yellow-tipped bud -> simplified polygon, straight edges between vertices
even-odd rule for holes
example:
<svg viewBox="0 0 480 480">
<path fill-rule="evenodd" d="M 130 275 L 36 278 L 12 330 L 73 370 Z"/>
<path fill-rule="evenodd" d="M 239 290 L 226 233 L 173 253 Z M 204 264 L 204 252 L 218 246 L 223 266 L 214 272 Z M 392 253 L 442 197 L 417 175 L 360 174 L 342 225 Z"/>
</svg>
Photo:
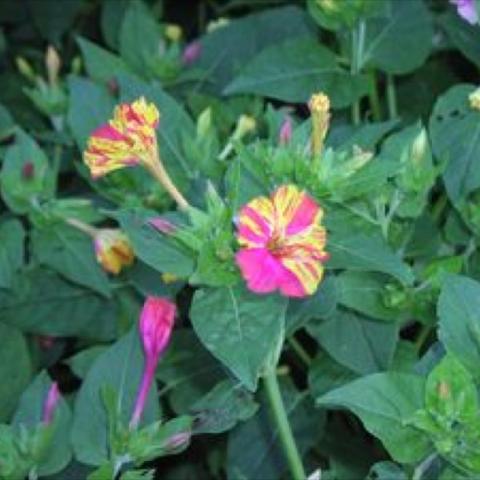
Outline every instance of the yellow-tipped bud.
<svg viewBox="0 0 480 480">
<path fill-rule="evenodd" d="M 252 117 L 243 113 L 239 118 L 233 135 L 234 139 L 238 140 L 244 137 L 248 133 L 254 131 L 256 128 L 256 120 Z"/>
<path fill-rule="evenodd" d="M 320 156 L 323 149 L 324 140 L 328 131 L 330 119 L 330 101 L 328 96 L 321 92 L 312 95 L 308 103 L 311 114 L 312 124 L 311 149 L 313 156 Z"/>
<path fill-rule="evenodd" d="M 197 137 L 201 138 L 206 136 L 212 125 L 212 111 L 210 107 L 208 107 L 202 111 L 199 116 L 197 120 L 196 128 L 197 132 Z"/>
<path fill-rule="evenodd" d="M 165 29 L 165 37 L 169 40 L 173 42 L 179 42 L 183 36 L 183 32 L 182 28 L 178 25 L 174 24 L 168 24 Z"/>
<path fill-rule="evenodd" d="M 426 131 L 423 127 L 420 132 L 415 139 L 412 145 L 411 150 L 411 157 L 414 163 L 418 165 L 422 162 L 424 158 L 428 148 L 428 139 Z"/>
<path fill-rule="evenodd" d="M 469 100 L 470 108 L 474 109 L 475 110 L 480 110 L 480 87 L 479 87 L 468 96 Z"/>
<path fill-rule="evenodd" d="M 25 58 L 18 56 L 15 60 L 18 71 L 26 78 L 31 81 L 35 81 L 35 73 L 32 67 Z"/>
<path fill-rule="evenodd" d="M 171 273 L 167 272 L 163 272 L 161 276 L 163 283 L 168 284 L 174 283 L 175 282 L 179 280 L 179 278 L 175 275 Z"/>
<path fill-rule="evenodd" d="M 229 19 L 225 17 L 219 17 L 219 18 L 215 20 L 211 20 L 207 25 L 206 29 L 207 33 L 210 33 L 226 26 L 230 23 Z"/>
<path fill-rule="evenodd" d="M 47 49 L 45 59 L 45 63 L 47 71 L 48 80 L 50 85 L 56 85 L 61 66 L 61 61 L 59 56 L 56 50 L 53 46 L 49 45 Z"/>
</svg>

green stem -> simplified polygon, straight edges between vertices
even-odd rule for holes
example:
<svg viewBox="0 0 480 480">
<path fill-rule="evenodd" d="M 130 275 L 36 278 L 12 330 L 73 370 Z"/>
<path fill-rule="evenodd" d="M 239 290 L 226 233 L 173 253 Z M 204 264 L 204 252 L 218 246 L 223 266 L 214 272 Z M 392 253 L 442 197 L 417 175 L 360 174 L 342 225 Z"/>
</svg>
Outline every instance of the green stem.
<svg viewBox="0 0 480 480">
<path fill-rule="evenodd" d="M 275 423 L 278 429 L 280 439 L 290 470 L 293 480 L 305 480 L 306 477 L 300 454 L 297 448 L 284 406 L 277 378 L 275 369 L 269 369 L 264 378 L 264 382 L 268 399 Z"/>
<path fill-rule="evenodd" d="M 351 36 L 352 40 L 351 49 L 351 74 L 354 75 L 360 73 L 363 63 L 363 54 L 365 39 L 366 25 L 364 21 L 360 21 L 357 27 L 352 30 Z M 356 100 L 352 106 L 352 121 L 354 125 L 359 125 L 361 120 L 360 111 L 360 101 Z"/>
<path fill-rule="evenodd" d="M 394 76 L 388 73 L 387 78 L 387 101 L 389 116 L 390 119 L 394 119 L 398 116 L 396 91 L 395 87 Z"/>
<path fill-rule="evenodd" d="M 297 341 L 293 335 L 287 339 L 287 341 L 300 359 L 304 362 L 307 367 L 311 366 L 312 361 L 311 357 L 309 355 L 298 340 Z"/>
<path fill-rule="evenodd" d="M 428 325 L 422 325 L 422 326 L 418 335 L 415 341 L 415 347 L 418 354 L 421 350 L 425 341 L 426 341 L 431 331 L 431 327 Z"/>
<path fill-rule="evenodd" d="M 373 119 L 378 122 L 381 120 L 381 112 L 380 101 L 377 86 L 376 75 L 373 70 L 370 74 L 370 81 L 369 98 L 373 116 Z"/>
</svg>

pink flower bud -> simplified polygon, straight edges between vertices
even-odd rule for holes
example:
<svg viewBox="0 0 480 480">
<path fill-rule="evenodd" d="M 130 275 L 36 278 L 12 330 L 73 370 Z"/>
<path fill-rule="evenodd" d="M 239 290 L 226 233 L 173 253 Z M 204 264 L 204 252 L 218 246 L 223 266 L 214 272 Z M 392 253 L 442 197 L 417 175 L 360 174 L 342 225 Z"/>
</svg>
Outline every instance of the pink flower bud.
<svg viewBox="0 0 480 480">
<path fill-rule="evenodd" d="M 34 176 L 35 168 L 33 163 L 29 161 L 24 164 L 22 168 L 22 176 L 25 180 L 29 180 Z"/>
<path fill-rule="evenodd" d="M 279 138 L 278 140 L 280 145 L 285 145 L 289 143 L 291 139 L 292 135 L 292 121 L 290 117 L 289 116 L 285 116 L 285 117 L 279 131 Z"/>
<path fill-rule="evenodd" d="M 42 419 L 43 423 L 47 425 L 51 423 L 53 419 L 54 413 L 57 405 L 60 398 L 60 393 L 57 382 L 53 382 L 48 392 L 43 408 L 43 412 Z"/>
<path fill-rule="evenodd" d="M 37 338 L 38 343 L 42 349 L 48 350 L 54 346 L 55 342 L 55 338 L 51 336 L 45 335 L 39 335 Z"/>
<path fill-rule="evenodd" d="M 168 344 L 174 323 L 176 308 L 175 304 L 167 299 L 158 297 L 148 297 L 144 304 L 140 317 L 139 327 L 141 339 L 145 355 L 145 364 L 143 374 L 130 424 L 131 429 L 135 428 L 138 424 L 144 410 L 149 391 L 151 387 L 160 355 L 164 352 Z"/>
<path fill-rule="evenodd" d="M 183 51 L 182 56 L 182 63 L 187 66 L 193 64 L 199 57 L 201 53 L 201 44 L 197 41 L 193 41 L 186 46 Z"/>
<path fill-rule="evenodd" d="M 190 441 L 191 436 L 191 432 L 181 432 L 171 436 L 167 441 L 166 445 L 166 449 L 171 452 L 177 451 L 186 447 Z"/>
<path fill-rule="evenodd" d="M 174 225 L 169 221 L 160 217 L 156 217 L 149 220 L 148 221 L 149 224 L 162 233 L 166 234 L 170 234 L 174 232 L 176 229 Z"/>
</svg>

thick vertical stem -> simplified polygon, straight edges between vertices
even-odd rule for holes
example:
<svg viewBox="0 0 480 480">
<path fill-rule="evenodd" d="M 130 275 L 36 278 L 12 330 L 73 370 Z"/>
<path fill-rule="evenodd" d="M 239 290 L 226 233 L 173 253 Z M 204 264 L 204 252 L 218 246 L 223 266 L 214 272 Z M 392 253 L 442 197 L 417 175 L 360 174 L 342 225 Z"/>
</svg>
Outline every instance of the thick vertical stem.
<svg viewBox="0 0 480 480">
<path fill-rule="evenodd" d="M 137 395 L 135 404 L 132 416 L 130 422 L 130 429 L 133 429 L 137 427 L 139 423 L 145 407 L 146 402 L 155 374 L 156 366 L 156 362 L 148 361 L 146 363 L 141 382 Z"/>
<path fill-rule="evenodd" d="M 306 477 L 300 454 L 297 448 L 284 406 L 277 378 L 275 369 L 270 369 L 268 373 L 263 377 L 268 399 L 274 420 L 278 430 L 280 439 L 290 470 L 293 480 L 305 480 Z"/>
<path fill-rule="evenodd" d="M 373 118 L 377 122 L 381 120 L 381 110 L 380 103 L 377 86 L 376 76 L 374 70 L 370 74 L 370 82 L 369 95 L 370 105 L 372 110 Z"/>
<path fill-rule="evenodd" d="M 398 114 L 397 107 L 397 99 L 396 95 L 395 84 L 393 75 L 389 74 L 387 76 L 387 102 L 389 114 L 389 119 L 393 119 L 397 118 Z"/>
</svg>

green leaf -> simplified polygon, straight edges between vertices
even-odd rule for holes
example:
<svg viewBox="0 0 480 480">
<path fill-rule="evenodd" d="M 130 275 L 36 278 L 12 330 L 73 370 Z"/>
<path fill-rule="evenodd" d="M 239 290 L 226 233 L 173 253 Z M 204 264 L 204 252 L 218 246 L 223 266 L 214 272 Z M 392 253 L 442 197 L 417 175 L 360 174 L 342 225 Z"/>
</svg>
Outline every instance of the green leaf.
<svg viewBox="0 0 480 480">
<path fill-rule="evenodd" d="M 229 435 L 227 453 L 227 479 L 257 480 L 262 479 L 276 479 L 283 478 L 283 474 L 287 468 L 284 453 L 280 442 L 278 429 L 272 421 L 271 413 L 266 399 L 262 399 L 262 405 L 257 414 L 245 422 L 237 426 Z M 297 446 L 302 455 L 317 442 L 323 429 L 325 418 L 322 412 L 315 411 L 309 398 L 296 390 L 292 383 L 284 381 L 280 385 L 283 399 L 288 417 Z"/>
<path fill-rule="evenodd" d="M 66 360 L 65 363 L 69 365 L 73 372 L 76 376 L 83 380 L 99 355 L 105 351 L 106 347 L 102 345 L 98 345 L 83 350 Z"/>
<path fill-rule="evenodd" d="M 253 399 L 252 395 L 239 385 L 234 383 L 230 380 L 224 380 L 216 385 L 214 388 L 192 406 L 191 411 L 196 416 L 195 427 L 195 434 L 206 433 L 221 433 L 232 429 L 238 422 L 246 420 L 255 414 L 258 408 L 258 404 Z"/>
<path fill-rule="evenodd" d="M 480 67 L 480 33 L 478 25 L 471 25 L 455 12 L 449 12 L 441 16 L 438 19 L 440 25 L 445 31 L 452 44 L 468 59 L 478 67 Z"/>
<path fill-rule="evenodd" d="M 193 272 L 195 265 L 195 259 L 194 254 L 175 239 L 156 230 L 148 221 L 159 216 L 156 212 L 147 210 L 120 210 L 111 215 L 118 220 L 122 228 L 128 236 L 134 249 L 135 253 L 140 259 L 153 268 L 161 272 L 165 272 L 173 274 L 181 278 L 186 278 Z"/>
<path fill-rule="evenodd" d="M 4 141 L 14 134 L 15 130 L 15 123 L 9 111 L 0 103 L 0 141 Z"/>
<path fill-rule="evenodd" d="M 79 149 L 83 151 L 90 134 L 97 128 L 108 121 L 112 116 L 114 105 L 114 100 L 109 94 L 106 88 L 95 84 L 91 81 L 77 76 L 70 76 L 68 80 L 68 87 L 70 100 L 68 109 L 67 120 Z"/>
<path fill-rule="evenodd" d="M 38 473 L 42 476 L 47 476 L 61 471 L 68 465 L 72 457 L 72 452 L 70 442 L 71 412 L 69 407 L 64 398 L 60 397 L 59 401 L 55 408 L 53 420 L 53 432 L 50 438 L 50 444 L 46 446 L 46 453 L 38 467 Z M 13 424 L 20 433 L 22 427 L 27 427 L 31 432 L 43 421 L 43 408 L 50 388 L 52 383 L 46 372 L 42 371 L 33 381 L 21 397 L 13 420 Z"/>
<path fill-rule="evenodd" d="M 22 224 L 17 220 L 12 219 L 0 223 L 0 288 L 9 288 L 12 286 L 14 275 L 24 263 L 24 247 L 25 233 Z"/>
<path fill-rule="evenodd" d="M 72 439 L 75 455 L 78 460 L 86 464 L 99 466 L 107 460 L 109 455 L 108 442 L 107 414 L 102 399 L 101 392 L 107 385 L 115 390 L 118 396 L 117 412 L 124 425 L 128 425 L 131 417 L 144 366 L 144 355 L 138 331 L 134 328 L 99 356 L 89 371 L 78 394 L 75 404 L 72 434 Z M 158 420 L 159 414 L 156 386 L 152 384 L 141 423 L 145 425 Z"/>
<path fill-rule="evenodd" d="M 7 149 L 0 174 L 0 186 L 2 197 L 9 208 L 16 213 L 20 214 L 24 214 L 33 209 L 32 202 L 38 202 L 51 198 L 54 191 L 54 179 L 50 169 L 47 157 L 43 151 L 38 145 L 33 138 L 21 130 L 17 130 L 15 137 L 15 143 Z M 30 178 L 26 178 L 23 171 L 26 164 L 32 164 L 32 174 Z"/>
<path fill-rule="evenodd" d="M 155 57 L 160 56 L 159 49 L 161 38 L 161 34 L 160 27 L 147 7 L 142 1 L 136 0 L 130 2 L 124 16 L 120 30 L 119 42 L 119 46 L 121 57 L 140 74 L 144 75 L 149 65 L 148 60 Z"/>
<path fill-rule="evenodd" d="M 383 275 L 364 272 L 346 271 L 338 275 L 336 279 L 339 303 L 360 313 L 378 319 L 392 322 L 399 319 L 409 313 L 389 308 L 384 304 L 384 288 L 388 281 Z"/>
<path fill-rule="evenodd" d="M 0 421 L 4 421 L 8 420 L 16 406 L 20 395 L 28 384 L 31 374 L 31 362 L 27 344 L 23 335 L 20 331 L 13 327 L 0 322 L 0 336 L 2 343 L 2 347 L 0 350 L 0 376 L 3 380 L 0 384 Z"/>
<path fill-rule="evenodd" d="M 395 350 L 398 337 L 398 326 L 369 320 L 349 312 L 338 312 L 325 322 L 309 325 L 308 330 L 329 354 L 334 359 L 340 364 L 357 373 L 364 374 L 387 370 L 391 363 Z"/>
<path fill-rule="evenodd" d="M 37 229 L 32 231 L 32 246 L 33 254 L 38 262 L 51 268 L 73 282 L 93 290 L 107 297 L 111 297 L 111 288 L 106 274 L 96 260 L 92 239 L 84 233 L 62 224 L 56 224 L 44 229 Z"/>
<path fill-rule="evenodd" d="M 93 43 L 81 37 L 77 37 L 77 41 L 83 56 L 85 63 L 85 67 L 90 77 L 96 81 L 107 82 L 114 80 L 117 75 L 121 73 L 128 73 L 131 71 L 121 58 L 115 55 Z"/>
<path fill-rule="evenodd" d="M 198 336 L 207 349 L 231 370 L 240 381 L 250 390 L 255 390 L 259 376 L 269 358 L 275 353 L 283 339 L 285 312 L 287 305 L 287 300 L 276 295 L 260 296 L 249 292 L 242 285 L 234 288 L 204 289 L 197 291 L 194 296 L 191 309 L 191 321 Z"/>
<path fill-rule="evenodd" d="M 410 426 L 406 425 L 406 421 L 423 405 L 424 380 L 416 375 L 392 372 L 390 373 L 377 373 L 363 377 L 328 393 L 316 400 L 318 405 L 325 406 L 344 407 L 359 416 L 367 430 L 380 439 L 394 460 L 403 463 L 410 463 L 420 461 L 429 453 L 429 440 L 423 433 Z"/>
<path fill-rule="evenodd" d="M 423 65 L 429 54 L 432 46 L 433 24 L 429 11 L 422 0 L 409 0 L 407 1 L 392 1 L 388 3 L 389 8 L 387 14 L 382 18 L 377 17 L 369 19 L 365 22 L 365 44 L 363 54 L 360 60 L 360 68 L 367 66 L 375 67 L 383 71 L 394 74 L 405 74 Z"/>
<path fill-rule="evenodd" d="M 91 290 L 84 289 L 62 279 L 51 271 L 36 269 L 16 278 L 13 288 L 5 296 L 0 292 L 0 320 L 15 326 L 26 332 L 54 336 L 74 336 L 102 340 L 110 340 L 115 336 L 117 327 L 117 307 L 114 302 L 109 302 Z"/>
<path fill-rule="evenodd" d="M 291 102 L 306 102 L 313 92 L 322 90 L 329 96 L 334 107 L 341 108 L 349 105 L 368 91 L 368 83 L 365 77 L 358 75 L 353 75 L 338 66 L 334 53 L 321 45 L 313 39 L 302 39 L 287 42 L 269 47 L 261 52 L 250 61 L 224 90 L 224 94 L 236 94 L 241 93 L 256 94 Z"/>
<path fill-rule="evenodd" d="M 480 379 L 480 375 L 478 367 L 480 360 L 480 284 L 474 280 L 463 276 L 453 275 L 446 278 L 439 298 L 437 310 L 439 317 L 439 336 L 446 349 L 453 354 L 466 366 L 476 379 Z"/>
<path fill-rule="evenodd" d="M 470 108 L 468 97 L 476 88 L 472 85 L 461 84 L 454 86 L 438 99 L 431 116 L 429 126 L 434 154 L 443 162 L 448 162 L 443 177 L 448 196 L 454 204 L 465 198 L 480 186 L 480 111 Z"/>
<path fill-rule="evenodd" d="M 410 268 L 392 251 L 383 238 L 378 235 L 355 234 L 350 231 L 332 232 L 328 239 L 328 251 L 332 255 L 326 267 L 335 269 L 340 268 L 351 270 L 378 272 L 388 274 L 396 278 L 401 282 L 408 285 L 413 284 L 414 276 Z"/>
<path fill-rule="evenodd" d="M 114 50 L 118 50 L 119 44 L 120 31 L 130 0 L 105 0 L 102 2 L 101 21 L 101 27 L 103 36 L 107 45 Z"/>
<path fill-rule="evenodd" d="M 240 19 L 231 21 L 228 25 L 223 28 L 212 31 L 201 38 L 201 56 L 194 65 L 209 73 L 205 77 L 208 88 L 220 93 L 232 79 L 238 69 L 264 48 L 270 45 L 275 45 L 287 38 L 292 39 L 302 37 L 312 33 L 313 25 L 304 11 L 296 6 L 287 6 L 282 8 L 272 9 L 246 16 Z"/>
</svg>

